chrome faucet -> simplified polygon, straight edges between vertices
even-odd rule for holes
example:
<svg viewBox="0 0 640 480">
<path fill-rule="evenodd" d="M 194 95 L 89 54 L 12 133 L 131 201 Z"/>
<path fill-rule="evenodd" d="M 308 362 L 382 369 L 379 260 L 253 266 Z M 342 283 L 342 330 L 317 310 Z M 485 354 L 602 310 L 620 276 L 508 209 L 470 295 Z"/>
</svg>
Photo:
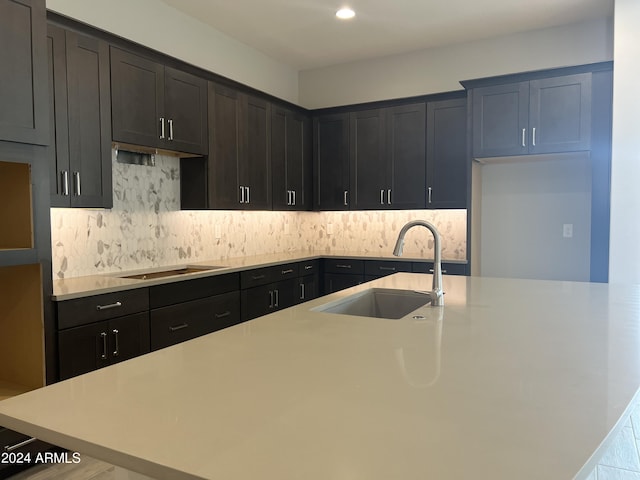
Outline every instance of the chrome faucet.
<svg viewBox="0 0 640 480">
<path fill-rule="evenodd" d="M 432 286 L 432 291 L 429 292 L 432 306 L 443 306 L 444 302 L 442 286 L 441 248 L 441 242 L 439 233 L 434 225 L 429 222 L 421 220 L 416 220 L 409 222 L 403 226 L 399 234 L 393 253 L 394 256 L 401 256 L 403 249 L 405 236 L 408 230 L 415 226 L 422 226 L 430 230 L 434 238 L 434 264 Z"/>
</svg>

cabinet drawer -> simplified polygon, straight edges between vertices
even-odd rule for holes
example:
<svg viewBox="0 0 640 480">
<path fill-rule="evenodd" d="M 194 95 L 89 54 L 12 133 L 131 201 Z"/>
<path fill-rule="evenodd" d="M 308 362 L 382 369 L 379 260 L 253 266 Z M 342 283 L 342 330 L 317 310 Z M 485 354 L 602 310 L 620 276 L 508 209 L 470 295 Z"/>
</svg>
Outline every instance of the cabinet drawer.
<svg viewBox="0 0 640 480">
<path fill-rule="evenodd" d="M 467 264 L 459 263 L 442 263 L 442 273 L 452 275 L 467 275 Z M 433 269 L 433 262 L 412 262 L 412 273 L 432 273 Z"/>
<path fill-rule="evenodd" d="M 60 330 L 86 324 L 130 314 L 149 310 L 149 292 L 147 288 L 142 288 L 101 295 L 97 295 L 78 299 L 57 302 L 58 326 Z"/>
<path fill-rule="evenodd" d="M 245 289 L 267 284 L 290 278 L 298 277 L 299 273 L 299 263 L 289 263 L 270 267 L 266 267 L 247 271 L 241 272 L 241 289 Z"/>
<path fill-rule="evenodd" d="M 222 294 L 238 290 L 240 284 L 239 280 L 240 276 L 238 273 L 230 274 L 218 275 L 190 280 L 184 280 L 156 286 L 149 287 L 149 300 L 150 308 L 157 308 Z"/>
<path fill-rule="evenodd" d="M 365 262 L 365 275 L 376 276 L 384 276 L 399 272 L 411 272 L 411 262 L 395 261 L 374 260 Z"/>
<path fill-rule="evenodd" d="M 364 260 L 342 259 L 325 259 L 324 267 L 325 273 L 350 274 L 364 274 Z"/>
<path fill-rule="evenodd" d="M 15 431 L 0 427 L 0 453 L 7 452 L 7 448 L 11 452 L 21 455 L 30 454 L 31 459 L 30 463 L 18 464 L 6 463 L 0 462 L 0 479 L 8 478 L 18 472 L 25 469 L 30 465 L 35 464 L 36 457 L 38 453 L 53 450 L 62 451 L 59 448 L 42 441 Z"/>
<path fill-rule="evenodd" d="M 338 274 L 328 273 L 324 275 L 324 294 L 328 294 L 354 286 L 361 284 L 365 281 L 364 275 Z"/>
<path fill-rule="evenodd" d="M 151 333 L 151 350 L 156 350 L 234 325 L 240 322 L 240 295 L 238 291 L 205 298 L 152 310 L 150 323 Z"/>
</svg>

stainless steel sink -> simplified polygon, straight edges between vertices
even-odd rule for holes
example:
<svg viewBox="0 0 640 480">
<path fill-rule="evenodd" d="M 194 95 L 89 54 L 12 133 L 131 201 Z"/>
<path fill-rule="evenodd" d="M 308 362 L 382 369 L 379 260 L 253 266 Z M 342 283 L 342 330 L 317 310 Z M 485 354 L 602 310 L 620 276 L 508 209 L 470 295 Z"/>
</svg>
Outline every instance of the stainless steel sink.
<svg viewBox="0 0 640 480">
<path fill-rule="evenodd" d="M 369 317 L 391 319 L 399 319 L 430 303 L 430 296 L 428 292 L 420 292 L 409 290 L 372 288 L 337 301 L 328 303 L 312 309 L 319 312 Z"/>
<path fill-rule="evenodd" d="M 128 275 L 118 275 L 118 278 L 131 279 L 145 280 L 169 277 L 182 275 L 217 270 L 217 269 L 226 268 L 222 266 L 185 266 L 187 267 L 174 268 L 167 270 L 158 270 Z"/>
</svg>

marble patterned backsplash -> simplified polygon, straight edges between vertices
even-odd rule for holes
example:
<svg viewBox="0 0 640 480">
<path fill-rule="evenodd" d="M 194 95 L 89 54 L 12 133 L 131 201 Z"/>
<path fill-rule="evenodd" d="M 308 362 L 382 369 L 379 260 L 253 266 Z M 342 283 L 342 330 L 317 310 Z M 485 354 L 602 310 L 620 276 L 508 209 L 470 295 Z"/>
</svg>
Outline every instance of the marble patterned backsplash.
<svg viewBox="0 0 640 480">
<path fill-rule="evenodd" d="M 466 257 L 466 210 L 426 210 L 335 212 L 209 211 L 179 211 L 180 190 L 179 162 L 176 158 L 157 155 L 155 167 L 117 163 L 114 153 L 113 162 L 114 205 L 112 210 L 98 210 L 51 208 L 53 278 L 66 278 L 210 260 L 223 260 L 236 257 L 295 251 L 319 251 L 324 253 L 353 252 L 391 254 L 399 230 L 406 222 L 416 219 L 428 220 L 435 224 L 442 236 L 443 259 L 463 261 Z M 404 255 L 432 257 L 433 239 L 424 229 L 413 229 L 406 237 Z"/>
</svg>

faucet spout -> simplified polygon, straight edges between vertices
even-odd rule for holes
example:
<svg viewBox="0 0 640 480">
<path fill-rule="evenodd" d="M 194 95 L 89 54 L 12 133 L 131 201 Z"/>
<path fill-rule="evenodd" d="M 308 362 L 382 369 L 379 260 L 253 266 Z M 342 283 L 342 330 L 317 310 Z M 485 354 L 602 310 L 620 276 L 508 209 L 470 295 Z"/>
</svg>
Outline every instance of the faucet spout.
<svg viewBox="0 0 640 480">
<path fill-rule="evenodd" d="M 441 246 L 441 240 L 440 235 L 435 226 L 429 222 L 421 220 L 416 220 L 407 223 L 402 228 L 399 234 L 395 247 L 393 251 L 393 255 L 398 256 L 402 256 L 405 237 L 408 231 L 415 226 L 422 226 L 426 228 L 432 233 L 434 240 L 434 265 L 432 285 L 432 290 L 430 293 L 432 306 L 443 306 L 444 302 L 442 286 Z"/>
</svg>

